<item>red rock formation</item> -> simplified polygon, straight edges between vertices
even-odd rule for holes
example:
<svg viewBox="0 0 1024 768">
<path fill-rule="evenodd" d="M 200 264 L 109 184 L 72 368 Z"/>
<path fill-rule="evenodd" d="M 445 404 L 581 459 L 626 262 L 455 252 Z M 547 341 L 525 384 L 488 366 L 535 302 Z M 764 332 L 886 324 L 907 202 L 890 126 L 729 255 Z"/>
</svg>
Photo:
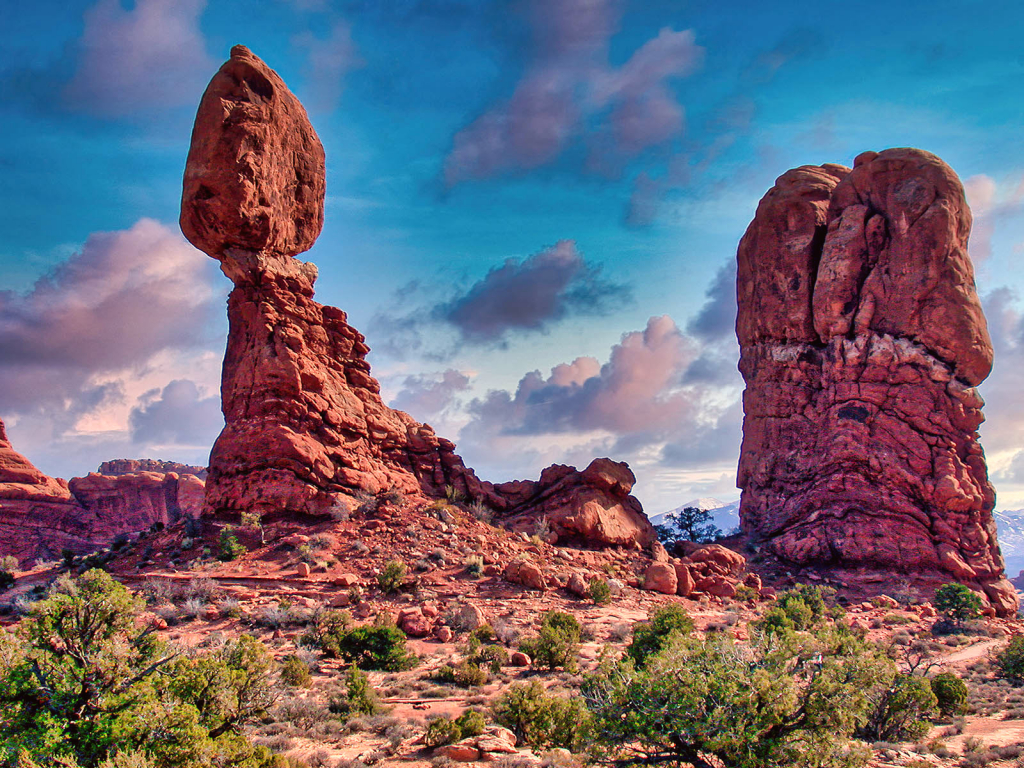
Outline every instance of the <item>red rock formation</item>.
<svg viewBox="0 0 1024 768">
<path fill-rule="evenodd" d="M 148 529 L 153 523 L 171 524 L 185 516 L 195 517 L 201 514 L 204 494 L 204 482 L 194 475 L 179 475 L 175 473 L 139 472 L 131 474 L 108 476 L 92 473 L 84 477 L 72 479 L 69 483 L 71 493 L 90 513 L 104 523 L 97 531 L 99 543 L 105 543 L 118 533 L 136 532 Z"/>
<path fill-rule="evenodd" d="M 14 556 L 23 564 L 30 564 L 37 559 L 57 559 L 65 549 L 80 554 L 90 552 L 110 543 L 115 536 L 147 530 L 154 522 L 171 523 L 185 514 L 196 515 L 201 511 L 203 496 L 203 481 L 194 476 L 148 472 L 111 477 L 94 474 L 67 482 L 44 474 L 11 447 L 3 424 L 0 420 L 0 554 Z"/>
<path fill-rule="evenodd" d="M 177 462 L 149 459 L 116 459 L 102 462 L 97 470 L 100 475 L 114 476 L 147 472 L 155 472 L 164 474 L 173 472 L 179 475 L 193 475 L 205 480 L 207 473 L 206 467 L 183 464 Z"/>
<path fill-rule="evenodd" d="M 365 356 L 369 350 L 362 335 L 347 323 L 345 313 L 312 300 L 316 266 L 292 258 L 313 244 L 323 222 L 324 160 L 322 147 L 302 107 L 278 76 L 243 46 L 234 47 L 230 59 L 213 78 L 200 104 L 186 167 L 181 218 L 182 230 L 193 244 L 221 262 L 222 270 L 236 285 L 229 298 L 229 337 L 222 378 L 222 403 L 226 424 L 211 453 L 206 508 L 215 513 L 240 511 L 321 513 L 358 490 L 374 493 L 394 487 L 403 492 L 441 495 L 449 485 L 473 497 L 488 496 L 482 485 L 454 453 L 454 445 L 404 413 L 390 409 L 382 401 Z"/>
<path fill-rule="evenodd" d="M 314 243 L 323 222 L 324 158 L 322 147 L 302 107 L 277 74 L 244 47 L 236 46 L 205 92 L 198 111 L 184 177 L 180 228 L 193 244 L 217 260 L 235 286 L 228 301 L 229 336 L 222 381 L 222 404 L 226 425 L 212 450 L 205 509 L 214 514 L 254 511 L 264 515 L 282 512 L 320 514 L 360 492 L 378 493 L 393 487 L 404 493 L 440 497 L 448 487 L 516 516 L 546 516 L 557 531 L 579 539 L 594 536 L 594 543 L 650 543 L 654 533 L 629 491 L 635 479 L 625 466 L 596 463 L 582 473 L 567 467 L 552 467 L 538 483 L 493 485 L 479 481 L 454 452 L 454 444 L 381 400 L 378 382 L 371 376 L 364 337 L 347 323 L 345 312 L 313 301 L 316 266 L 293 258 Z"/>
<path fill-rule="evenodd" d="M 656 539 L 656 535 L 639 502 L 629 493 L 637 480 L 627 464 L 604 459 L 595 459 L 582 473 L 571 466 L 554 465 L 544 470 L 539 481 L 515 481 L 494 486 L 494 490 L 509 505 L 502 518 L 512 529 L 532 534 L 543 519 L 560 543 L 574 542 L 600 546 L 650 546 Z"/>
<path fill-rule="evenodd" d="M 859 155 L 853 171 L 834 165 L 789 170 L 764 197 L 739 247 L 737 285 L 740 368 L 746 382 L 744 433 L 738 472 L 743 528 L 783 560 L 796 564 L 825 563 L 889 570 L 932 584 L 955 579 L 977 586 L 1003 615 L 1016 611 L 1017 595 L 1005 577 L 992 514 L 994 498 L 978 438 L 982 401 L 975 388 L 991 370 L 992 350 L 966 246 L 972 220 L 958 177 L 936 156 L 911 148 Z"/>
<path fill-rule="evenodd" d="M 34 558 L 58 555 L 62 546 L 85 552 L 92 548 L 88 544 L 89 531 L 85 511 L 71 494 L 66 483 L 43 474 L 22 455 L 14 450 L 9 441 L 2 421 L 0 421 L 0 554 L 14 556 L 23 564 L 31 562 Z"/>
</svg>

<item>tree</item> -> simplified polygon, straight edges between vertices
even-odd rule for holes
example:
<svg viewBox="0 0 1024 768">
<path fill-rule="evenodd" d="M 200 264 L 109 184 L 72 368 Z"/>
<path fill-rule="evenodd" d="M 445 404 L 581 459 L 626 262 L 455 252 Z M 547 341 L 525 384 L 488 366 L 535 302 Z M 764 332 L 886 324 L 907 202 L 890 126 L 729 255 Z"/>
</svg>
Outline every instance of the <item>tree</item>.
<svg viewBox="0 0 1024 768">
<path fill-rule="evenodd" d="M 137 622 L 143 602 L 103 571 L 91 570 L 74 580 L 63 577 L 14 632 L 0 631 L 0 764 L 23 760 L 56 766 L 129 765 L 118 753 L 144 753 L 156 768 L 265 768 L 271 757 L 267 749 L 252 745 L 239 732 L 239 727 L 261 714 L 271 699 L 269 681 L 272 662 L 266 649 L 252 637 L 244 636 L 211 653 L 187 655 L 170 648 Z"/>
<path fill-rule="evenodd" d="M 584 684 L 583 695 L 595 719 L 596 738 L 605 757 L 619 764 L 689 764 L 699 768 L 723 765 L 732 768 L 768 768 L 774 766 L 851 766 L 865 763 L 868 751 L 850 742 L 854 730 L 864 722 L 872 702 L 866 693 L 879 683 L 893 679 L 895 666 L 875 648 L 849 633 L 832 630 L 812 634 L 776 633 L 757 635 L 749 645 L 740 645 L 725 637 L 675 635 L 668 646 L 638 669 L 629 659 L 607 667 Z"/>
<path fill-rule="evenodd" d="M 920 738 L 931 728 L 928 718 L 937 710 L 938 701 L 928 678 L 912 675 L 896 674 L 890 682 L 875 685 L 869 695 L 872 700 L 872 707 L 865 725 L 859 731 L 860 735 L 872 741 L 895 742 Z"/>
<path fill-rule="evenodd" d="M 714 524 L 711 512 L 694 507 L 686 507 L 676 512 L 667 514 L 665 518 L 667 523 L 655 526 L 658 537 L 663 543 L 667 543 L 678 540 L 684 540 L 701 543 L 711 542 L 722 536 L 722 531 Z"/>
<path fill-rule="evenodd" d="M 934 606 L 939 613 L 956 627 L 961 627 L 965 621 L 980 616 L 982 606 L 981 597 L 964 584 L 954 582 L 943 585 L 936 590 L 935 595 Z"/>
<path fill-rule="evenodd" d="M 967 709 L 969 694 L 968 688 L 962 679 L 952 672 L 946 671 L 935 675 L 930 681 L 932 691 L 935 695 L 940 713 L 945 717 L 952 717 L 963 714 Z"/>
</svg>

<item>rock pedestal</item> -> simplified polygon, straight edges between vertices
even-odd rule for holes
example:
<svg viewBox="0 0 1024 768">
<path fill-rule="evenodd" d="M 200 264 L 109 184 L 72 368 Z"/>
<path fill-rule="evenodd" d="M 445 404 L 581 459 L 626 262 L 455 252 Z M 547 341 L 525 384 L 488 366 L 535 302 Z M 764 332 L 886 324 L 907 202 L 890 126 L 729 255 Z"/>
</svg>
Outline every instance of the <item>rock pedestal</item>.
<svg viewBox="0 0 1024 768">
<path fill-rule="evenodd" d="M 745 531 L 785 562 L 885 569 L 924 583 L 936 584 L 955 579 L 975 586 L 1005 615 L 1016 610 L 1016 592 L 1005 578 L 992 515 L 995 500 L 978 437 L 983 402 L 975 388 L 991 371 L 992 350 L 966 247 L 972 219 L 960 183 L 953 171 L 934 155 L 912 148 L 859 155 L 852 170 L 837 165 L 805 166 L 786 172 L 764 197 L 738 249 L 738 334 L 744 380 L 744 431 L 737 482 L 742 490 L 740 516 Z"/>
</svg>

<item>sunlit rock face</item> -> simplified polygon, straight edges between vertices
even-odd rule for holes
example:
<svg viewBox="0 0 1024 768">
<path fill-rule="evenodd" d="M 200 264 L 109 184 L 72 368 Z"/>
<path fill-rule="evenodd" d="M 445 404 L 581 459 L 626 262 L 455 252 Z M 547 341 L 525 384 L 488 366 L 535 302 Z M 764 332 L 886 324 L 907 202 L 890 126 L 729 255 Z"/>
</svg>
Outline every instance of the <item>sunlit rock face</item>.
<svg viewBox="0 0 1024 768">
<path fill-rule="evenodd" d="M 967 250 L 971 216 L 959 178 L 940 158 L 913 148 L 860 154 L 852 170 L 839 165 L 805 166 L 785 172 L 763 199 L 738 248 L 737 334 L 741 349 L 740 370 L 745 379 L 743 440 L 738 470 L 743 529 L 784 562 L 887 569 L 929 585 L 956 579 L 976 586 L 1004 614 L 1017 610 L 1016 592 L 1005 578 L 992 513 L 995 500 L 977 430 L 983 420 L 982 401 L 975 388 L 990 372 L 993 353 Z"/>
</svg>

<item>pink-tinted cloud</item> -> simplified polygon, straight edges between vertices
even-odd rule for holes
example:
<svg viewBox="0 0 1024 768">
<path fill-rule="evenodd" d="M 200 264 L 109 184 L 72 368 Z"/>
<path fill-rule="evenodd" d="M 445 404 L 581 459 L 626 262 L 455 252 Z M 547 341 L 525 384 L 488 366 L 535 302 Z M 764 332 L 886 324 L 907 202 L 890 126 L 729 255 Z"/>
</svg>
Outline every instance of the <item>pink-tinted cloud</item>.
<svg viewBox="0 0 1024 768">
<path fill-rule="evenodd" d="M 75 74 L 65 88 L 64 95 L 69 107 L 102 117 L 120 117 L 175 107 L 195 101 L 213 71 L 214 63 L 207 53 L 199 22 L 206 0 L 136 0 L 132 9 L 125 9 L 120 0 L 99 0 L 84 15 L 84 30 L 80 40 Z"/>
<path fill-rule="evenodd" d="M 430 375 L 418 375 L 405 377 L 401 391 L 390 402 L 391 407 L 407 412 L 418 420 L 425 420 L 442 415 L 455 404 L 457 395 L 469 389 L 470 379 L 465 373 L 449 368 L 438 376 Z"/>
<path fill-rule="evenodd" d="M 191 247 L 180 234 L 152 220 L 143 219 L 126 231 L 93 233 L 79 252 L 37 281 L 27 293 L 0 291 L 0 414 L 41 409 L 67 411 L 92 402 L 101 391 L 106 399 L 113 395 L 109 383 L 97 383 L 97 375 L 142 365 L 160 351 L 197 347 L 209 342 L 222 325 L 221 291 L 213 262 Z"/>
<path fill-rule="evenodd" d="M 483 398 L 472 401 L 468 409 L 475 419 L 467 428 L 468 432 L 491 431 L 497 434 L 548 434 L 560 432 L 602 430 L 621 435 L 632 433 L 657 433 L 678 423 L 691 405 L 689 396 L 680 387 L 685 368 L 696 356 L 696 348 L 678 329 L 670 316 L 652 317 L 644 330 L 627 333 L 612 349 L 608 362 L 602 365 L 592 357 L 579 357 L 571 363 L 556 366 L 546 378 L 537 370 L 522 377 L 515 392 L 492 390 Z"/>
<path fill-rule="evenodd" d="M 502 342 L 509 332 L 542 330 L 570 314 L 601 312 L 613 297 L 617 303 L 630 300 L 629 288 L 603 280 L 599 268 L 587 263 L 572 240 L 563 240 L 550 247 L 522 261 L 509 259 L 500 267 L 495 268 L 461 295 L 434 310 L 434 315 L 455 326 L 466 341 L 481 343 Z"/>
<path fill-rule="evenodd" d="M 492 106 L 456 135 L 443 169 L 447 185 L 536 167 L 553 162 L 576 140 L 589 140 L 614 153 L 629 157 L 680 135 L 684 125 L 684 110 L 666 83 L 672 79 L 688 76 L 699 66 L 703 50 L 695 44 L 693 32 L 662 29 L 658 36 L 644 44 L 619 68 L 609 63 L 609 43 L 616 30 L 621 5 L 613 0 L 533 0 L 530 17 L 534 33 L 534 48 L 525 72 L 509 99 Z"/>
<path fill-rule="evenodd" d="M 187 379 L 174 379 L 161 389 L 153 389 L 143 394 L 132 409 L 129 418 L 132 439 L 135 444 L 155 444 L 211 447 L 223 426 L 219 396 L 215 394 L 205 397 L 194 381 Z"/>
<path fill-rule="evenodd" d="M 978 174 L 965 180 L 964 184 L 966 196 L 973 215 L 973 224 L 969 248 L 971 256 L 976 264 L 981 264 L 988 260 L 992 252 L 992 239 L 999 224 L 1007 219 L 1024 213 L 1024 177 L 1016 177 L 1000 183 L 987 174 Z"/>
</svg>

